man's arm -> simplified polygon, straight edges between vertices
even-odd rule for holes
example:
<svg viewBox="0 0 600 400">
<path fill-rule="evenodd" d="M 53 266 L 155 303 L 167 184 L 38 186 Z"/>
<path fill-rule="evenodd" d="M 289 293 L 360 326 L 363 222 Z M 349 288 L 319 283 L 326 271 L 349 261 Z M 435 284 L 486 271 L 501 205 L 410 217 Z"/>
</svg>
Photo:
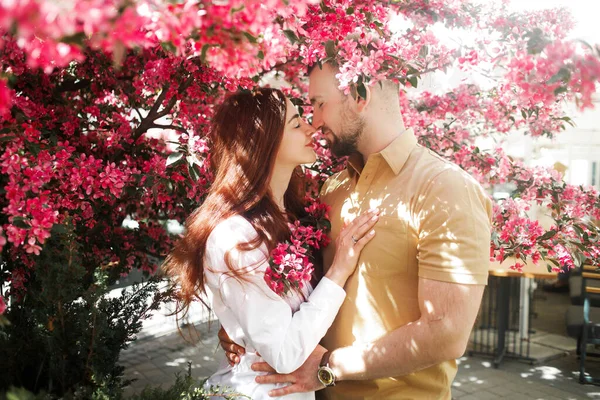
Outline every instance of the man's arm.
<svg viewBox="0 0 600 400">
<path fill-rule="evenodd" d="M 338 380 L 362 380 L 405 375 L 424 369 L 444 361 L 458 358 L 464 354 L 478 311 L 485 285 L 471 285 L 443 282 L 419 277 L 418 297 L 421 314 L 421 319 L 394 330 L 378 340 L 363 347 L 351 346 L 338 349 L 332 352 L 329 362 Z"/>
<path fill-rule="evenodd" d="M 365 346 L 350 346 L 334 350 L 329 359 L 329 365 L 333 370 L 338 381 L 347 380 L 363 380 L 406 375 L 461 356 L 465 351 L 473 324 L 476 318 L 485 286 L 451 283 L 422 278 L 419 278 L 419 303 L 421 314 L 420 319 L 394 330 L 378 340 Z M 274 370 L 265 363 L 254 363 L 252 369 L 256 371 L 270 372 L 273 374 L 260 376 L 255 379 L 259 383 L 292 383 L 288 386 L 271 391 L 269 395 L 275 397 L 293 393 L 320 390 L 324 386 L 315 378 L 323 350 L 314 357 L 310 357 L 300 369 L 290 374 L 282 375 L 274 374 Z"/>
<path fill-rule="evenodd" d="M 457 169 L 445 169 L 431 181 L 417 210 L 418 215 L 421 220 L 418 254 L 419 265 L 418 298 L 421 316 L 418 320 L 400 327 L 374 342 L 363 346 L 351 346 L 334 350 L 328 360 L 338 380 L 361 380 L 406 375 L 445 361 L 460 357 L 464 352 L 479 308 L 487 278 L 489 259 L 490 227 L 492 208 L 491 202 L 481 187 Z M 278 374 L 258 377 L 260 383 L 289 382 L 291 380 L 278 380 Z M 281 395 L 296 392 L 299 385 L 295 384 L 275 391 L 272 395 Z M 294 376 L 294 382 L 308 382 L 309 376 Z M 316 385 L 312 390 L 320 389 Z"/>
</svg>

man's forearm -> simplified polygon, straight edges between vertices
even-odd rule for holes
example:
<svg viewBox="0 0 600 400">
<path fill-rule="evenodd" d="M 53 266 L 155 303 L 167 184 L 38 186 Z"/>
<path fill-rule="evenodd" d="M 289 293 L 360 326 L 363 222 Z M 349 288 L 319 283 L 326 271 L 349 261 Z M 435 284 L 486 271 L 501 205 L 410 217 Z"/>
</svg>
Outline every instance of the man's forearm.
<svg viewBox="0 0 600 400">
<path fill-rule="evenodd" d="M 446 321 L 441 319 L 432 321 L 419 320 L 399 328 L 367 346 L 351 346 L 337 349 L 331 353 L 330 364 L 335 373 L 338 380 L 365 380 L 385 377 L 406 375 L 424 369 L 441 362 L 459 357 L 464 349 L 458 335 L 446 326 Z"/>
</svg>

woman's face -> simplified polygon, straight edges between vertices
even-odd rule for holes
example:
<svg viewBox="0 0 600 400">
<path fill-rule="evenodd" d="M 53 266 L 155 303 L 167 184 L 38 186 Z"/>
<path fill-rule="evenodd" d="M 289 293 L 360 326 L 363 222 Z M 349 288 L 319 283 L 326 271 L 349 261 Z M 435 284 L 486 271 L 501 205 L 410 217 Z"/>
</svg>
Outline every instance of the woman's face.
<svg viewBox="0 0 600 400">
<path fill-rule="evenodd" d="M 289 165 L 294 167 L 301 164 L 309 164 L 316 161 L 316 155 L 313 146 L 313 135 L 315 131 L 307 122 L 300 117 L 296 108 L 290 100 L 286 98 L 286 115 L 283 135 L 280 147 L 277 156 L 277 162 L 282 164 Z"/>
</svg>

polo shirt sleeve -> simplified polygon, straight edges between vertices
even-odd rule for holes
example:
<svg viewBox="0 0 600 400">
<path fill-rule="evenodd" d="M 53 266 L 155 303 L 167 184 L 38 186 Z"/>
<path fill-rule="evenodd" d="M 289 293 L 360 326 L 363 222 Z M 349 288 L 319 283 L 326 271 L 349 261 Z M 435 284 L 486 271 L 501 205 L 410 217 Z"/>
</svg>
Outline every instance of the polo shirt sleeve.
<svg viewBox="0 0 600 400">
<path fill-rule="evenodd" d="M 477 182 L 461 170 L 449 168 L 437 175 L 430 183 L 423 196 L 422 208 L 419 213 L 420 223 L 418 246 L 419 277 L 446 282 L 465 284 L 486 284 L 490 260 L 492 201 Z"/>
</svg>

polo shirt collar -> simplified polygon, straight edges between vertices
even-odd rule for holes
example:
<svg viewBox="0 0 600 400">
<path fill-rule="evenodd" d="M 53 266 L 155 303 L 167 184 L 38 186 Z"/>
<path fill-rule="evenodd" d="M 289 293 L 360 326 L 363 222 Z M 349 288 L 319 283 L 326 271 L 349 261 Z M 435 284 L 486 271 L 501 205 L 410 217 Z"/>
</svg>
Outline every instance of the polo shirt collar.
<svg viewBox="0 0 600 400">
<path fill-rule="evenodd" d="M 385 148 L 379 153 L 372 154 L 374 155 L 372 156 L 381 155 L 390 167 L 395 175 L 399 173 L 406 162 L 410 154 L 417 145 L 417 140 L 412 129 L 407 129 L 395 139 Z M 351 176 L 354 177 L 357 173 L 359 176 L 364 166 L 363 158 L 360 153 L 356 153 L 349 156 L 348 161 L 348 169 Z"/>
<path fill-rule="evenodd" d="M 385 148 L 380 153 L 386 161 L 396 176 L 400 172 L 412 152 L 417 145 L 417 140 L 412 129 L 407 129 Z"/>
</svg>

